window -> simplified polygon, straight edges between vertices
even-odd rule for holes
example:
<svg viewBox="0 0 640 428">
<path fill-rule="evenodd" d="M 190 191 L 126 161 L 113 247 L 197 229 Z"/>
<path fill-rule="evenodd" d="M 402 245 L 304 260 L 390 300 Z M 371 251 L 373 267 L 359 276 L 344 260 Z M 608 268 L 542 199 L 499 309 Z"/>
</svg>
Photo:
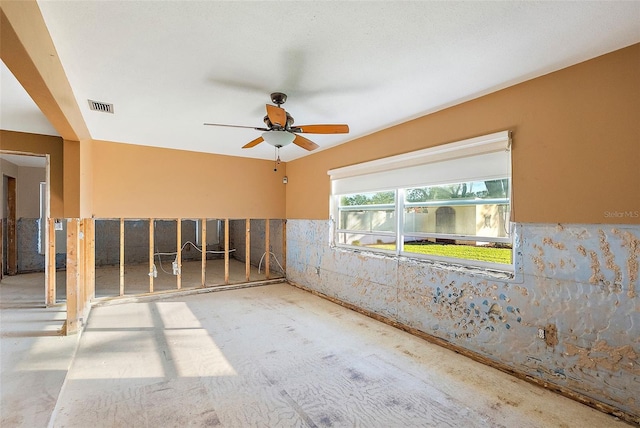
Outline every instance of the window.
<svg viewBox="0 0 640 428">
<path fill-rule="evenodd" d="M 358 246 L 363 245 L 370 246 L 375 244 L 381 249 L 396 250 L 396 218 L 395 207 L 396 191 L 383 191 L 372 193 L 348 195 L 341 195 L 339 206 L 339 230 L 337 238 L 337 242 L 344 245 Z"/>
<path fill-rule="evenodd" d="M 337 245 L 418 258 L 447 261 L 503 270 L 512 270 L 512 239 L 510 231 L 511 198 L 510 141 L 508 132 L 503 132 L 330 171 L 332 182 L 332 214 L 336 224 L 334 240 Z"/>
</svg>

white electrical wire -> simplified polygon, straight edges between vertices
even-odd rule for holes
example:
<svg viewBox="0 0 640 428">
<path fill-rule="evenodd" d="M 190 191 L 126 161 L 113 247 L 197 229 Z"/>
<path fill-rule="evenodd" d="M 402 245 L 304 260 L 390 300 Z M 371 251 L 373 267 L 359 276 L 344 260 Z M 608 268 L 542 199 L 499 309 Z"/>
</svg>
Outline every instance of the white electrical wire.
<svg viewBox="0 0 640 428">
<path fill-rule="evenodd" d="M 277 264 L 280 268 L 280 270 L 284 275 L 285 273 L 284 269 L 281 265 L 277 259 L 274 253 L 270 251 L 270 255 L 272 255 Z M 262 262 L 266 255 L 266 251 L 262 256 L 259 263 L 258 270 L 259 275 L 260 273 Z"/>
<path fill-rule="evenodd" d="M 189 244 L 194 248 L 201 253 L 202 253 L 202 249 L 190 241 L 186 241 L 181 248 L 182 251 Z M 223 250 L 207 250 L 206 253 L 209 254 L 223 254 L 226 252 Z M 175 252 L 157 252 L 153 254 L 155 255 L 177 255 L 177 251 Z M 229 253 L 234 252 L 237 250 L 235 249 L 231 249 L 230 248 Z"/>
<path fill-rule="evenodd" d="M 163 267 L 161 257 L 163 255 L 175 255 L 176 257 L 173 261 L 177 262 L 177 256 L 178 252 L 158 252 L 154 253 L 154 257 L 158 255 L 159 265 L 160 263 L 160 268 L 165 274 L 173 275 L 173 272 L 167 272 Z M 198 251 L 202 254 L 202 249 L 190 241 L 186 241 L 181 248 L 182 251 L 189 244 Z M 226 252 L 223 250 L 207 250 L 205 254 L 223 254 Z M 229 249 L 229 253 L 235 252 L 237 249 Z"/>
</svg>

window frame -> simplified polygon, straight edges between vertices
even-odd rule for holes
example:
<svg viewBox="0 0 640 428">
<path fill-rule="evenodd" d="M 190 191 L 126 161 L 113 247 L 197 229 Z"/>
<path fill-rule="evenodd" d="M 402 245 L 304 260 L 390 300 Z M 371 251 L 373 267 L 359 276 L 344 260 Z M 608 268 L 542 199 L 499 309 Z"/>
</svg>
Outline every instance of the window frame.
<svg viewBox="0 0 640 428">
<path fill-rule="evenodd" d="M 332 242 L 336 243 L 336 245 L 345 248 L 357 249 L 361 250 L 364 247 L 356 245 L 339 243 L 338 235 L 342 233 L 349 234 L 353 234 L 373 236 L 387 236 L 396 238 L 394 243 L 396 250 L 378 249 L 374 251 L 389 254 L 397 254 L 398 243 L 397 239 L 398 235 L 397 208 L 397 189 L 383 189 L 378 191 L 365 193 L 381 193 L 393 191 L 394 195 L 394 203 L 362 205 L 346 205 L 350 208 L 346 210 L 341 210 L 340 199 L 343 195 L 335 195 L 336 201 L 333 205 L 336 209 L 336 219 L 337 217 L 336 227 Z M 395 217 L 392 231 L 382 231 L 347 229 L 339 229 L 341 213 L 345 211 L 366 210 L 374 210 L 374 208 L 383 208 L 392 206 Z"/>
<path fill-rule="evenodd" d="M 511 134 L 508 130 L 503 132 L 475 138 L 420 151 L 378 160 L 329 171 L 332 183 L 330 207 L 331 218 L 334 225 L 331 234 L 331 242 L 333 246 L 353 250 L 385 254 L 419 260 L 425 260 L 513 273 L 515 268 L 514 225 L 510 218 L 512 210 L 512 186 L 511 157 L 509 152 L 507 177 L 476 177 L 478 181 L 490 179 L 508 179 L 508 196 L 501 198 L 471 199 L 405 202 L 405 190 L 418 187 L 427 187 L 453 183 L 433 182 L 403 186 L 393 186 L 382 189 L 364 188 L 359 192 L 335 193 L 334 180 L 349 176 L 349 170 L 356 171 L 355 175 L 375 174 L 377 169 L 382 170 L 381 165 L 394 165 L 394 168 L 386 168 L 386 171 L 402 170 L 403 166 L 403 159 L 413 159 L 413 165 L 417 165 L 414 159 L 428 157 L 430 151 L 436 152 L 436 159 L 439 153 L 446 152 L 449 147 L 453 147 L 453 157 L 456 149 L 465 149 L 467 142 L 476 143 L 485 141 L 493 143 L 501 139 L 506 142 L 505 150 L 511 152 Z M 509 215 L 507 219 L 508 229 L 506 237 L 493 237 L 481 235 L 449 234 L 426 232 L 409 232 L 405 230 L 406 208 L 415 207 L 476 206 L 479 205 L 507 205 Z M 341 206 L 341 197 L 348 195 L 362 193 L 375 193 L 395 190 L 394 200 L 395 232 L 364 231 L 349 229 L 340 229 L 341 214 L 346 206 Z M 405 240 L 408 236 L 429 239 L 443 239 L 511 244 L 511 260 L 508 264 L 409 252 L 405 251 Z M 392 250 L 340 243 L 340 234 L 349 234 L 395 236 L 395 250 Z M 348 207 L 352 210 L 370 205 Z M 466 157 L 473 157 L 475 154 L 466 154 Z M 385 207 L 393 204 L 377 204 Z M 459 181 L 452 184 L 464 183 L 468 181 Z M 367 171 L 364 173 L 358 174 L 357 171 Z"/>
</svg>

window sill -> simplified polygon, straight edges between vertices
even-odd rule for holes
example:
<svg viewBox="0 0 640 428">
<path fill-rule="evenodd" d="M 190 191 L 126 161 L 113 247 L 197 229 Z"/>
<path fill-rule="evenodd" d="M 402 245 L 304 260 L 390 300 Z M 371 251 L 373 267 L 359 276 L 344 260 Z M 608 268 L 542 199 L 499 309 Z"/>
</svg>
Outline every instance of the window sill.
<svg viewBox="0 0 640 428">
<path fill-rule="evenodd" d="M 384 258 L 405 263 L 412 263 L 416 265 L 427 265 L 434 269 L 457 273 L 466 275 L 494 280 L 513 282 L 518 279 L 513 265 L 506 265 L 504 270 L 498 268 L 477 266 L 472 265 L 459 262 L 455 259 L 411 257 L 403 255 L 398 256 L 391 252 L 377 251 L 372 251 L 356 247 L 337 245 L 331 245 L 332 250 L 348 253 L 356 253 L 373 258 Z"/>
</svg>

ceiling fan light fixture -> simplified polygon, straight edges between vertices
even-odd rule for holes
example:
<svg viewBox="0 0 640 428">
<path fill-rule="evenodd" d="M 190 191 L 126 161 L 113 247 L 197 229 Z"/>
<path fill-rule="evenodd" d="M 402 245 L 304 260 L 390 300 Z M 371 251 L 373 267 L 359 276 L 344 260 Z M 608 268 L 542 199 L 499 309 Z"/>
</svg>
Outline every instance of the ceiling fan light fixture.
<svg viewBox="0 0 640 428">
<path fill-rule="evenodd" d="M 262 138 L 269 144 L 275 147 L 284 147 L 292 143 L 296 136 L 294 134 L 287 131 L 275 130 L 263 132 Z"/>
</svg>

